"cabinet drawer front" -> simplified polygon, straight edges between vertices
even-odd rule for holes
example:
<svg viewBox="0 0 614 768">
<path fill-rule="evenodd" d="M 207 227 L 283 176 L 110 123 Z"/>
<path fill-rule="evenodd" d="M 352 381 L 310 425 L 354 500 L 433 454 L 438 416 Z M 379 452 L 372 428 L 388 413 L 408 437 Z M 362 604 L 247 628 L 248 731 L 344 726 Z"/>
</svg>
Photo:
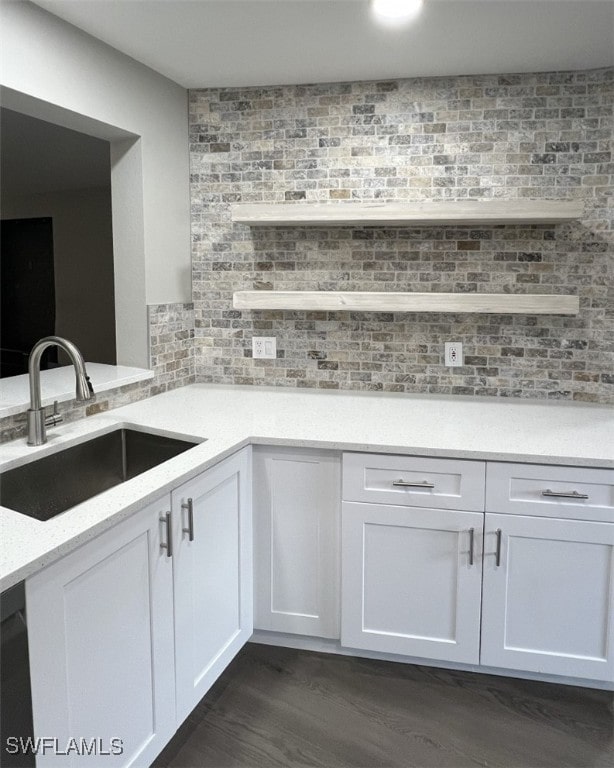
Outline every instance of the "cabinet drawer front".
<svg viewBox="0 0 614 768">
<path fill-rule="evenodd" d="M 486 510 L 499 513 L 520 514 L 557 518 L 614 522 L 614 470 L 537 465 L 510 464 L 489 462 L 487 466 L 486 501 Z"/>
<path fill-rule="evenodd" d="M 484 507 L 485 462 L 375 454 L 346 453 L 343 459 L 343 500 L 443 509 L 483 511 Z"/>
</svg>

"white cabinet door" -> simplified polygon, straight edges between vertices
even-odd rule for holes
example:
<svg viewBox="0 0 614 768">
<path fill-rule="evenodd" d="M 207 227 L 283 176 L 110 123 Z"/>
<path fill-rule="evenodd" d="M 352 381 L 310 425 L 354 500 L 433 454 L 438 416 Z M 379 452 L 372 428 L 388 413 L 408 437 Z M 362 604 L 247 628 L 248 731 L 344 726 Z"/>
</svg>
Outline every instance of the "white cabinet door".
<svg viewBox="0 0 614 768">
<path fill-rule="evenodd" d="M 254 450 L 254 471 L 255 627 L 259 629 L 339 639 L 339 538 L 340 516 L 340 457 L 335 453 L 310 450 L 258 448 Z"/>
<path fill-rule="evenodd" d="M 486 514 L 481 664 L 497 667 L 608 681 L 614 681 L 614 524 L 508 515 Z M 498 538 L 500 555 L 496 556 Z"/>
<path fill-rule="evenodd" d="M 166 543 L 166 525 L 158 519 L 169 511 L 170 500 L 167 496 L 26 580 L 26 599 L 35 737 L 58 739 L 37 753 L 36 766 L 108 766 L 148 766 L 175 732 L 175 714 L 172 561 L 160 544 Z"/>
<path fill-rule="evenodd" d="M 477 664 L 479 660 L 480 599 L 481 594 L 483 513 L 413 508 L 344 502 L 342 506 L 342 646 L 434 659 Z"/>
<path fill-rule="evenodd" d="M 177 725 L 183 721 L 251 635 L 253 631 L 251 485 L 249 448 L 244 450 L 208 470 L 172 493 L 175 550 L 174 557 L 175 637 Z M 188 505 L 191 498 L 193 536 L 190 535 L 190 515 Z"/>
</svg>

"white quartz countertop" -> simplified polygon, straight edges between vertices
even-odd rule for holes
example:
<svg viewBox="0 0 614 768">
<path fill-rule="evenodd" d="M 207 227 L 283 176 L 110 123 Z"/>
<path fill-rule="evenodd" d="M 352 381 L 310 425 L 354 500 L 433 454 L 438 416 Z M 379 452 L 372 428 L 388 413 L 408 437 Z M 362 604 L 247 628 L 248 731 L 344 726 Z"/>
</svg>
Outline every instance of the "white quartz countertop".
<svg viewBox="0 0 614 768">
<path fill-rule="evenodd" d="M 23 439 L 0 445 L 0 472 L 57 451 L 119 426 L 138 426 L 166 434 L 191 437 L 204 443 L 43 523 L 0 506 L 0 590 L 5 589 L 79 546 L 245 445 L 262 444 L 505 461 L 614 468 L 614 408 L 554 402 L 367 393 L 305 391 L 293 389 L 241 387 L 195 384 L 94 417 L 49 429 L 47 445 L 29 448 Z"/>
</svg>

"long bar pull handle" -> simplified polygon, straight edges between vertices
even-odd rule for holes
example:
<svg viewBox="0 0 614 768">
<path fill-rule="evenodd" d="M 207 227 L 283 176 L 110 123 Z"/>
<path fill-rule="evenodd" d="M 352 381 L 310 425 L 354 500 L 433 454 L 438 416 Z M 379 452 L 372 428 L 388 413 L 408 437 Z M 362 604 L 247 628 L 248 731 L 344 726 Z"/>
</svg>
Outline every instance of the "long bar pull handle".
<svg viewBox="0 0 614 768">
<path fill-rule="evenodd" d="M 416 482 L 406 481 L 399 479 L 400 480 L 393 481 L 392 484 L 395 487 L 403 487 L 426 488 L 433 488 L 436 486 L 428 481 Z"/>
<path fill-rule="evenodd" d="M 502 533 L 502 529 L 497 529 L 496 532 L 497 539 L 495 557 L 495 564 L 498 568 L 501 564 L 501 553 Z"/>
<path fill-rule="evenodd" d="M 173 553 L 172 526 L 171 516 L 171 512 L 169 511 L 159 518 L 160 522 L 164 523 L 166 527 L 166 532 L 167 538 L 166 543 L 162 542 L 160 544 L 160 548 L 166 550 L 167 557 L 172 557 Z"/>
<path fill-rule="evenodd" d="M 560 491 L 553 491 L 550 489 L 546 489 L 541 492 L 541 496 L 548 497 L 563 498 L 578 499 L 576 500 L 582 499 L 586 500 L 590 498 L 588 494 L 581 493 L 575 490 L 570 492 Z"/>
<path fill-rule="evenodd" d="M 475 529 L 470 527 L 469 532 L 470 539 L 469 558 L 469 565 L 472 566 L 474 565 L 474 549 Z"/>
<path fill-rule="evenodd" d="M 194 541 L 194 528 L 193 505 L 193 499 L 188 497 L 187 502 L 182 503 L 181 506 L 182 510 L 187 511 L 188 519 L 188 528 L 182 528 L 182 532 L 188 534 L 188 538 L 190 542 Z"/>
</svg>

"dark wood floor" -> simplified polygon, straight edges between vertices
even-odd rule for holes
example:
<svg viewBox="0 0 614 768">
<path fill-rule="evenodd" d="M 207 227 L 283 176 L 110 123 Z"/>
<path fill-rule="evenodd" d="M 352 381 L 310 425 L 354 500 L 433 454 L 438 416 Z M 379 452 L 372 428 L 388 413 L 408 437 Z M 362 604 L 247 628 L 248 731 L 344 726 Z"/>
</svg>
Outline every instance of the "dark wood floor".
<svg viewBox="0 0 614 768">
<path fill-rule="evenodd" d="M 458 768 L 466 766 L 487 766 L 491 768 L 577 768 L 614 766 L 614 740 L 613 693 L 505 678 L 248 644 L 202 701 L 155 763 L 156 768 L 306 768 L 310 766 L 333 768 Z"/>
</svg>

